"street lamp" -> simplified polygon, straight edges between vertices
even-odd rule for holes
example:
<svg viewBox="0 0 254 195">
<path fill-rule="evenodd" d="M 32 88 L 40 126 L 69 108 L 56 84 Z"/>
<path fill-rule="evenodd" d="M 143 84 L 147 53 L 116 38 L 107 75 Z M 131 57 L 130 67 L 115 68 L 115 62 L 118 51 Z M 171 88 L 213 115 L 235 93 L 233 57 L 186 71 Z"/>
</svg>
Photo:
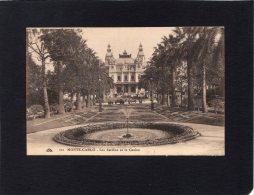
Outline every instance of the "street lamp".
<svg viewBox="0 0 254 195">
<path fill-rule="evenodd" d="M 102 108 L 101 97 L 101 79 L 99 75 L 99 112 L 102 112 Z"/>
<path fill-rule="evenodd" d="M 151 100 L 151 111 L 155 110 L 154 109 L 153 96 L 153 91 L 152 84 L 153 78 L 150 78 L 150 89 L 151 87 L 150 92 L 151 90 L 150 94 L 151 98 L 150 96 Z"/>
</svg>

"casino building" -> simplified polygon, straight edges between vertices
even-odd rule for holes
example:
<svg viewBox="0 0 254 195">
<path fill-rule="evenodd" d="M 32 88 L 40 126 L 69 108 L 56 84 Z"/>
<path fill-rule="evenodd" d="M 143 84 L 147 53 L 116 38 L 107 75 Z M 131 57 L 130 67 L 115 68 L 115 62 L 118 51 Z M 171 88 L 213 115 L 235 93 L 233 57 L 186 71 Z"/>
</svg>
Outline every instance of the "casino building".
<svg viewBox="0 0 254 195">
<path fill-rule="evenodd" d="M 105 58 L 105 66 L 108 66 L 109 76 L 113 79 L 114 83 L 114 89 L 111 90 L 109 96 L 111 97 L 115 97 L 119 95 L 143 95 L 145 92 L 145 90 L 141 88 L 140 90 L 138 87 L 138 82 L 146 67 L 146 66 L 145 58 L 141 42 L 138 49 L 137 55 L 135 59 L 129 54 L 124 50 L 123 54 L 119 54 L 119 58 L 115 59 L 110 45 L 108 45 L 107 50 L 107 52 Z"/>
</svg>

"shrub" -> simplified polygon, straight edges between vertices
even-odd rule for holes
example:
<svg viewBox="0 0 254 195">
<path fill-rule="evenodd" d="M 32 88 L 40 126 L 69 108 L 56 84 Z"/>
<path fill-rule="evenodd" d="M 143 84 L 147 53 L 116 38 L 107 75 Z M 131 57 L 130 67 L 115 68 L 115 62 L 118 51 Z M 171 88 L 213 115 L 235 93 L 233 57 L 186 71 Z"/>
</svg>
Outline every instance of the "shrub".
<svg viewBox="0 0 254 195">
<path fill-rule="evenodd" d="M 50 111 L 55 114 L 58 114 L 59 112 L 59 105 L 56 103 L 52 104 L 50 106 Z"/>
<path fill-rule="evenodd" d="M 70 112 L 72 110 L 73 106 L 74 105 L 70 102 L 66 102 L 64 105 L 65 110 L 66 112 Z"/>
<path fill-rule="evenodd" d="M 36 118 L 45 116 L 44 115 L 44 111 L 43 106 L 39 105 L 33 105 L 29 107 L 26 111 L 26 116 L 27 120 L 35 119 Z"/>
<path fill-rule="evenodd" d="M 219 99 L 214 99 L 210 101 L 210 104 L 214 109 L 216 113 L 220 111 L 222 111 L 223 113 L 224 109 L 224 100 L 222 99 L 217 98 Z"/>
<path fill-rule="evenodd" d="M 44 112 L 43 106 L 41 105 L 34 105 L 30 106 L 31 107 L 27 110 L 30 110 L 28 112 L 32 114 L 37 114 L 39 112 Z"/>
</svg>

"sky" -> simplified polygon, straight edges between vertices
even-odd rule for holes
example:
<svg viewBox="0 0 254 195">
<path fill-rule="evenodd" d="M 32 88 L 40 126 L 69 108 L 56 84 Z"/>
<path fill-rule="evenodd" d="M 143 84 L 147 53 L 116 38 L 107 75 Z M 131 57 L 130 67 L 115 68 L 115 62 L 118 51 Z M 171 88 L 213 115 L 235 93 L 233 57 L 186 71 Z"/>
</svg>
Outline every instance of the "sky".
<svg viewBox="0 0 254 195">
<path fill-rule="evenodd" d="M 175 27 L 97 27 L 93 28 L 89 27 L 85 28 L 86 27 L 77 27 L 76 29 L 82 29 L 82 35 L 83 39 L 87 40 L 88 47 L 94 50 L 99 58 L 103 61 L 105 60 L 105 56 L 107 51 L 107 45 L 110 44 L 113 55 L 116 60 L 119 56 L 120 53 L 121 55 L 125 49 L 128 54 L 132 54 L 132 57 L 135 59 L 137 55 L 140 42 L 143 47 L 143 53 L 144 51 L 146 61 L 149 61 L 154 51 L 154 47 L 156 47 L 158 43 L 162 42 L 162 37 L 170 34 L 174 34 L 173 31 Z M 52 62 L 48 60 L 46 64 L 46 70 L 53 70 Z M 32 57 L 35 62 L 39 64 L 37 57 L 39 56 L 33 55 Z M 52 29 L 52 27 L 49 28 Z"/>
<path fill-rule="evenodd" d="M 136 58 L 138 51 L 140 43 L 142 44 L 145 57 L 145 60 L 148 61 L 152 54 L 157 44 L 161 42 L 163 36 L 168 36 L 169 34 L 173 34 L 174 27 L 114 27 L 107 27 L 85 28 L 77 27 L 77 29 L 82 29 L 82 35 L 83 39 L 87 40 L 87 44 L 89 48 L 93 49 L 98 57 L 103 61 L 105 60 L 105 57 L 107 50 L 108 43 L 109 45 L 110 43 L 113 54 L 116 60 L 119 56 L 120 53 L 121 55 L 125 49 L 128 54 L 132 54 L 132 58 Z M 53 66 L 51 61 L 47 60 L 46 63 L 46 70 L 53 70 Z M 40 64 L 38 60 L 36 55 L 32 55 L 33 60 L 37 63 Z"/>
<path fill-rule="evenodd" d="M 110 44 L 114 57 L 118 58 L 119 54 L 122 54 L 125 49 L 129 55 L 131 53 L 134 59 L 137 55 L 139 44 L 142 43 L 145 57 L 147 61 L 151 57 L 155 47 L 161 42 L 163 35 L 167 36 L 173 33 L 172 30 L 175 28 L 169 27 L 127 27 L 129 28 L 124 27 L 120 28 L 118 27 L 116 28 L 82 28 L 82 33 L 83 31 L 82 37 L 87 40 L 87 45 L 91 48 L 97 53 L 98 57 L 104 61 L 107 50 L 107 45 Z"/>
</svg>

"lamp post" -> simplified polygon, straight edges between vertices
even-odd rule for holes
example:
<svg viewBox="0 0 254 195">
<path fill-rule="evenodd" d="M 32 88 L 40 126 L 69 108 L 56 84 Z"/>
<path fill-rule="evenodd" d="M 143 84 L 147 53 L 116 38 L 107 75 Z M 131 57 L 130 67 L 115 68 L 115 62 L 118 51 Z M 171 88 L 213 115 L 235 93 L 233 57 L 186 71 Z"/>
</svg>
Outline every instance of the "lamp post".
<svg viewBox="0 0 254 195">
<path fill-rule="evenodd" d="M 99 112 L 102 112 L 102 108 L 101 97 L 101 79 L 99 75 Z"/>
<path fill-rule="evenodd" d="M 128 125 L 129 119 L 129 114 L 127 108 L 128 103 L 127 105 L 126 103 L 126 113 L 127 117 L 126 115 L 127 125 L 127 130 L 126 135 L 130 134 L 129 133 L 129 129 Z"/>
<path fill-rule="evenodd" d="M 153 96 L 153 91 L 152 84 L 153 78 L 150 78 L 150 86 L 151 90 L 150 88 L 151 93 L 150 91 L 151 101 L 151 111 L 155 110 L 154 109 Z"/>
</svg>

